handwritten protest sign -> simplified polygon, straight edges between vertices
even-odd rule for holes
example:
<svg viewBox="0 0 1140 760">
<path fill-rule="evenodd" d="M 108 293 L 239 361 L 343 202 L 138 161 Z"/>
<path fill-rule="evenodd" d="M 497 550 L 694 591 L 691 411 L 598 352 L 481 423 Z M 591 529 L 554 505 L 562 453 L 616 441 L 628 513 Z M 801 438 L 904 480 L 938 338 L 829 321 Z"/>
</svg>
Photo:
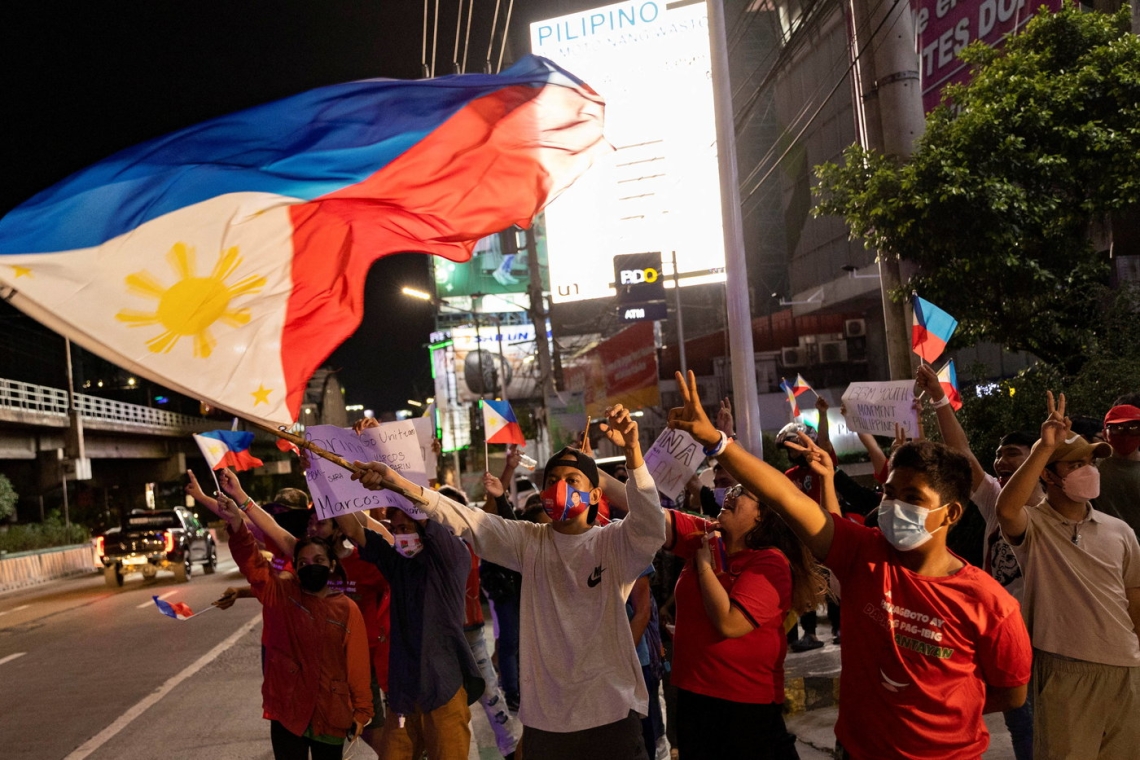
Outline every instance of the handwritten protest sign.
<svg viewBox="0 0 1140 760">
<path fill-rule="evenodd" d="M 914 393 L 914 380 L 881 382 L 858 382 L 850 384 L 842 397 L 847 412 L 846 419 L 848 428 L 853 431 L 883 436 L 895 436 L 895 423 L 902 426 L 907 436 L 913 438 L 918 436 L 918 425 L 917 412 L 913 409 Z"/>
<path fill-rule="evenodd" d="M 415 428 L 410 421 L 399 421 L 364 430 L 358 437 L 352 430 L 329 425 L 311 426 L 306 429 L 305 437 L 315 444 L 350 461 L 377 461 L 385 463 L 410 481 L 426 487 L 428 480 Z M 371 491 L 351 479 L 351 473 L 335 464 L 318 457 L 311 457 L 306 479 L 319 520 L 368 509 L 395 506 L 417 519 L 425 519 L 426 515 L 405 498 L 391 491 Z"/>
<path fill-rule="evenodd" d="M 432 417 L 418 417 L 411 420 L 416 432 L 425 466 L 425 471 L 430 479 L 437 476 L 438 466 L 437 457 L 432 447 L 436 431 Z"/>
<path fill-rule="evenodd" d="M 644 457 L 648 469 L 661 493 L 672 497 L 678 495 L 704 459 L 702 448 L 693 438 L 683 431 L 666 429 L 656 440 Z"/>
</svg>

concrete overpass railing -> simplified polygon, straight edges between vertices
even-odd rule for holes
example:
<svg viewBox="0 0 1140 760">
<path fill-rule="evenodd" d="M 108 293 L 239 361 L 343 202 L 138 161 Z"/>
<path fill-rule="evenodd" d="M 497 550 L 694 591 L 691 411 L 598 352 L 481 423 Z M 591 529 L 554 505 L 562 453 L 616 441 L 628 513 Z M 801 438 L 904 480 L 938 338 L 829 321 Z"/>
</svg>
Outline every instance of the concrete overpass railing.
<svg viewBox="0 0 1140 760">
<path fill-rule="evenodd" d="M 77 393 L 74 399 L 85 426 L 94 429 L 136 430 L 140 432 L 164 432 L 170 434 L 181 434 L 187 431 L 198 431 L 217 427 L 216 422 L 159 409 Z M 0 420 L 65 428 L 68 423 L 67 391 L 60 389 L 0 378 Z"/>
</svg>

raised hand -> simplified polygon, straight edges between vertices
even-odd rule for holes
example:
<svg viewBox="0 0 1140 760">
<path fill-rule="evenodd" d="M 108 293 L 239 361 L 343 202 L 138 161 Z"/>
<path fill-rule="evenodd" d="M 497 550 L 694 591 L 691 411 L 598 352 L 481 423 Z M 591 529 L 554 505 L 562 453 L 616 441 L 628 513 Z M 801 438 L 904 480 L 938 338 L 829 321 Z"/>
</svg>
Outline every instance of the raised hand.
<svg viewBox="0 0 1140 760">
<path fill-rule="evenodd" d="M 216 500 L 218 513 L 229 525 L 232 530 L 237 530 L 241 525 L 243 521 L 243 515 L 236 502 L 231 499 L 225 492 L 219 492 Z"/>
<path fill-rule="evenodd" d="M 208 506 L 214 501 L 212 497 L 210 497 L 204 492 L 192 470 L 187 470 L 186 473 L 190 482 L 184 489 L 185 493 L 199 502 Z"/>
<path fill-rule="evenodd" d="M 676 372 L 678 387 L 684 406 L 671 409 L 668 414 L 668 426 L 672 429 L 681 430 L 689 434 L 703 446 L 708 448 L 720 442 L 720 434 L 716 427 L 710 422 L 701 404 L 695 374 L 690 370 L 686 379 L 680 372 Z"/>
<path fill-rule="evenodd" d="M 505 489 L 501 480 L 489 472 L 485 472 L 482 480 L 487 497 L 494 499 L 504 495 Z"/>
<path fill-rule="evenodd" d="M 1041 428 L 1041 438 L 1038 445 L 1049 448 L 1053 448 L 1065 441 L 1070 437 L 1072 422 L 1066 415 L 1066 398 L 1064 394 L 1060 394 L 1056 402 L 1052 391 L 1047 391 L 1047 404 L 1048 416 Z"/>
<path fill-rule="evenodd" d="M 605 409 L 606 421 L 599 424 L 599 428 L 613 444 L 619 448 L 628 449 L 638 441 L 638 426 L 636 421 L 624 406 L 619 404 Z"/>
<path fill-rule="evenodd" d="M 730 437 L 735 436 L 734 425 L 734 419 L 730 399 L 726 397 L 720 401 L 720 403 L 717 414 L 716 423 L 716 428 Z"/>
<path fill-rule="evenodd" d="M 799 444 L 789 441 L 785 441 L 785 446 L 804 455 L 805 460 L 813 472 L 819 477 L 830 478 L 834 477 L 835 472 L 833 462 L 830 454 L 815 443 L 805 433 L 798 433 Z"/>
<path fill-rule="evenodd" d="M 366 428 L 380 427 L 380 422 L 373 417 L 363 417 L 363 418 L 353 423 L 352 429 L 358 436 Z"/>
<path fill-rule="evenodd" d="M 248 498 L 239 480 L 234 472 L 230 468 L 226 467 L 221 470 L 218 474 L 218 481 L 223 491 L 240 504 L 245 502 Z"/>
<path fill-rule="evenodd" d="M 815 408 L 822 414 L 826 414 L 826 413 L 830 407 L 829 403 L 821 396 L 817 395 L 815 403 Z"/>
<path fill-rule="evenodd" d="M 506 455 L 505 466 L 504 470 L 513 472 L 514 470 L 518 468 L 522 455 L 516 444 L 511 444 L 508 448 Z"/>
<path fill-rule="evenodd" d="M 893 456 L 896 451 L 909 440 L 907 436 L 905 428 L 901 425 L 895 422 L 895 434 L 890 447 L 890 455 Z"/>
<path fill-rule="evenodd" d="M 942 387 L 934 370 L 929 366 L 925 364 L 921 364 L 916 371 L 916 384 L 921 391 L 926 393 L 932 402 L 936 402 L 940 400 L 945 396 L 945 392 Z"/>
</svg>

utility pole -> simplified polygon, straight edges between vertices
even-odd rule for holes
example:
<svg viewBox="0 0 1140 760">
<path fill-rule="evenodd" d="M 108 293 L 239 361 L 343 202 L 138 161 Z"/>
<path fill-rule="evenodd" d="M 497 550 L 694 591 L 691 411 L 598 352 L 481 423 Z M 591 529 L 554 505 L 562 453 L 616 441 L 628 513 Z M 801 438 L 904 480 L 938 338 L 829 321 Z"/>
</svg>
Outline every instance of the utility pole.
<svg viewBox="0 0 1140 760">
<path fill-rule="evenodd" d="M 73 462 L 76 468 L 82 467 L 85 456 L 85 446 L 82 420 L 75 397 L 73 364 L 70 339 L 65 337 L 65 357 L 67 382 L 69 427 L 65 438 L 64 456 Z M 66 530 L 70 531 L 70 524 L 67 471 L 65 466 L 62 475 L 63 510 Z"/>
<path fill-rule="evenodd" d="M 677 321 L 676 329 L 679 352 L 679 358 L 680 370 L 683 375 L 687 376 L 687 363 L 682 309 L 681 292 L 679 280 L 676 252 L 672 251 L 672 259 L 674 290 Z"/>
<path fill-rule="evenodd" d="M 863 49 L 864 53 L 857 63 L 857 89 L 862 109 L 864 147 L 904 160 L 911 158 L 916 140 L 924 133 L 925 119 L 922 102 L 919 58 L 915 46 L 915 31 L 913 15 L 909 3 L 897 0 L 892 3 L 851 0 L 850 5 L 855 30 L 850 42 L 853 59 Z M 879 268 L 887 348 L 891 379 L 910 379 L 912 371 L 907 304 L 893 302 L 889 293 L 901 287 L 903 280 L 898 259 L 879 254 Z"/>
<path fill-rule="evenodd" d="M 524 231 L 529 281 L 528 288 L 529 307 L 528 311 L 535 333 L 535 346 L 539 371 L 539 384 L 541 395 L 542 417 L 540 427 L 543 438 L 547 445 L 551 445 L 547 403 L 547 399 L 555 394 L 555 388 L 551 346 L 547 334 L 547 315 L 544 304 L 544 296 L 536 238 L 533 225 Z"/>
<path fill-rule="evenodd" d="M 747 270 L 744 243 L 735 138 L 735 130 L 723 0 L 706 0 L 710 37 L 711 71 L 716 121 L 716 133 L 725 256 L 725 284 L 733 393 L 741 444 L 754 456 L 763 457 L 760 417 L 759 413 Z"/>
</svg>

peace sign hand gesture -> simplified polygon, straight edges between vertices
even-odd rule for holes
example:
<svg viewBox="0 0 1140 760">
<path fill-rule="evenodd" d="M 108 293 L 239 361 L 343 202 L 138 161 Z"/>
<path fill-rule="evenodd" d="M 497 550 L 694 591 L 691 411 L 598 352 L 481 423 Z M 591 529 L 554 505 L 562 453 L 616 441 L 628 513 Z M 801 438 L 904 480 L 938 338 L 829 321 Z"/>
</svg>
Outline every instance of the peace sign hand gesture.
<svg viewBox="0 0 1140 760">
<path fill-rule="evenodd" d="M 1048 449 L 1052 449 L 1059 445 L 1070 437 L 1072 421 L 1066 416 L 1066 399 L 1064 393 L 1060 394 L 1056 402 L 1052 391 L 1047 391 L 1047 404 L 1048 416 L 1041 428 L 1041 437 L 1037 445 Z"/>
<path fill-rule="evenodd" d="M 821 448 L 804 433 L 798 433 L 799 444 L 786 440 L 785 445 L 792 450 L 802 453 L 813 473 L 822 478 L 833 478 L 835 473 L 833 462 L 829 453 Z"/>
<path fill-rule="evenodd" d="M 668 414 L 668 427 L 681 430 L 689 434 L 706 449 L 720 442 L 720 433 L 707 417 L 700 400 L 695 374 L 690 370 L 686 379 L 680 372 L 676 372 L 678 387 L 684 406 L 671 409 Z"/>
</svg>

